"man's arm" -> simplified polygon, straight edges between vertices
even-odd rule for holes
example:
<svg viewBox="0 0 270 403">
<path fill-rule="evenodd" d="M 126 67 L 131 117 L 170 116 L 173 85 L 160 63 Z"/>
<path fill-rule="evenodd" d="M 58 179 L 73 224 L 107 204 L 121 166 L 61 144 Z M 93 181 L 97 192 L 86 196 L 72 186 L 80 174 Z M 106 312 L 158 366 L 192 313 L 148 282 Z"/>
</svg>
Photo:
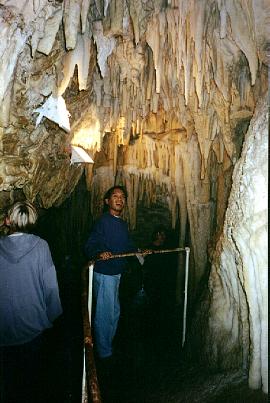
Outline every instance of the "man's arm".
<svg viewBox="0 0 270 403">
<path fill-rule="evenodd" d="M 104 260 L 108 259 L 108 254 L 111 255 L 111 253 L 107 251 L 105 246 L 104 243 L 103 228 L 101 223 L 97 222 L 92 230 L 84 248 L 86 255 L 89 259 L 95 259 L 100 258 Z"/>
</svg>

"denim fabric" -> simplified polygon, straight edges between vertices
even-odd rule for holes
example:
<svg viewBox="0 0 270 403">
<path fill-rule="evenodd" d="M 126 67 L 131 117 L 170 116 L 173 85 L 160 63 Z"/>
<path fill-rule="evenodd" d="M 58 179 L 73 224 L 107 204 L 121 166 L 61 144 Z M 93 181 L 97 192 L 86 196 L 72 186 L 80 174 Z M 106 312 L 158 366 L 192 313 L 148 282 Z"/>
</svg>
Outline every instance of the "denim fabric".
<svg viewBox="0 0 270 403">
<path fill-rule="evenodd" d="M 120 314 L 119 289 L 121 274 L 113 275 L 106 275 L 94 272 L 93 275 L 93 291 L 96 305 L 94 317 L 94 340 L 97 353 L 100 358 L 108 357 L 112 355 L 112 343 L 116 332 Z"/>
</svg>

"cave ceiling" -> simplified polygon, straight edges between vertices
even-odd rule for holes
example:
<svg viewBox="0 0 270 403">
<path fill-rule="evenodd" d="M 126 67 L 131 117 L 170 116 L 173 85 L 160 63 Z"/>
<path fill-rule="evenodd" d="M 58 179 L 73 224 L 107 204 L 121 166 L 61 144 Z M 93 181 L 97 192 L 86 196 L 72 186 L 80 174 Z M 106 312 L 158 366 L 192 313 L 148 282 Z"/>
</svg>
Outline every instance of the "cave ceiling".
<svg viewBox="0 0 270 403">
<path fill-rule="evenodd" d="M 84 170 L 86 164 L 70 164 L 71 145 L 81 146 L 95 162 L 86 166 L 87 185 L 91 193 L 93 214 L 99 214 L 103 192 L 116 182 L 126 185 L 129 193 L 127 219 L 135 228 L 137 201 L 145 198 L 147 203 L 155 200 L 157 187 L 161 191 L 172 214 L 172 227 L 180 219 L 180 244 L 184 243 L 187 219 L 190 224 L 196 258 L 204 267 L 206 246 L 210 236 L 221 229 L 231 184 L 232 169 L 240 156 L 243 139 L 258 101 L 267 90 L 267 49 L 269 37 L 269 3 L 265 0 L 184 0 L 180 1 L 106 0 L 24 1 L 0 0 L 0 156 L 0 200 L 2 205 L 10 203 L 18 190 L 44 208 L 60 205 L 72 192 Z M 196 237 L 191 229 L 196 228 Z"/>
</svg>

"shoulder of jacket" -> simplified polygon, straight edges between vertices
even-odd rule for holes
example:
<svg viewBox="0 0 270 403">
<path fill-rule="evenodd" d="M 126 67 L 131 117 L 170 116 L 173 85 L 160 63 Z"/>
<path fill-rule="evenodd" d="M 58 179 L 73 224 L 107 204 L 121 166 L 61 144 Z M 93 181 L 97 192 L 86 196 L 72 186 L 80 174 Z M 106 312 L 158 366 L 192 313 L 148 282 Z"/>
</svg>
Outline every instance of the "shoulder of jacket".
<svg viewBox="0 0 270 403">
<path fill-rule="evenodd" d="M 33 239 L 35 243 L 35 245 L 41 247 L 45 248 L 49 248 L 48 242 L 44 239 L 40 237 L 37 235 L 33 235 Z"/>
</svg>

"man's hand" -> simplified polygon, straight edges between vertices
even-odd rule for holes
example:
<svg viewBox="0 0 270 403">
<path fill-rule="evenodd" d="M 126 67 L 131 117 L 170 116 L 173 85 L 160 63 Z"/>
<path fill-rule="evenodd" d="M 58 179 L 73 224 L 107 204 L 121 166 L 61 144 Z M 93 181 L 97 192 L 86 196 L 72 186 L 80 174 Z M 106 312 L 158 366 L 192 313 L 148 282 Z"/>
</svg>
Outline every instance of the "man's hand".
<svg viewBox="0 0 270 403">
<path fill-rule="evenodd" d="M 138 249 L 138 254 L 137 252 L 136 256 L 142 266 L 144 263 L 144 256 L 152 252 L 149 250 L 144 250 Z"/>
<path fill-rule="evenodd" d="M 111 252 L 103 252 L 98 255 L 98 259 L 105 260 L 111 259 L 109 258 L 113 255 L 112 254 Z"/>
<path fill-rule="evenodd" d="M 139 250 L 140 255 L 144 256 L 152 253 L 152 250 L 150 249 L 142 249 L 144 250 Z"/>
</svg>

